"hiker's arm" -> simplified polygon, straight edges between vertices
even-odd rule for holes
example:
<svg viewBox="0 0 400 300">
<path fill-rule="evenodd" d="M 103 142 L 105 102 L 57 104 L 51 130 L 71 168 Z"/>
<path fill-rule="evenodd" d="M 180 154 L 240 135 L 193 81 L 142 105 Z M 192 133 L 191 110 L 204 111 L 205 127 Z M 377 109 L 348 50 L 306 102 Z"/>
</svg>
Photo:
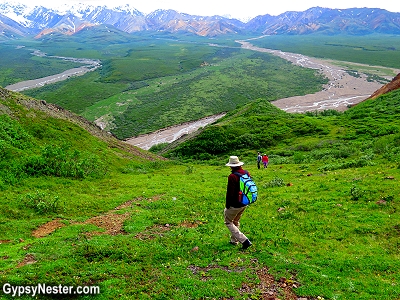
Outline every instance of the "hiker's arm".
<svg viewBox="0 0 400 300">
<path fill-rule="evenodd" d="M 230 174 L 228 178 L 227 190 L 226 195 L 226 208 L 227 208 L 231 207 L 233 203 L 237 201 L 237 196 L 238 198 L 237 191 L 237 187 L 236 189 L 237 181 L 237 176 L 233 174 Z"/>
</svg>

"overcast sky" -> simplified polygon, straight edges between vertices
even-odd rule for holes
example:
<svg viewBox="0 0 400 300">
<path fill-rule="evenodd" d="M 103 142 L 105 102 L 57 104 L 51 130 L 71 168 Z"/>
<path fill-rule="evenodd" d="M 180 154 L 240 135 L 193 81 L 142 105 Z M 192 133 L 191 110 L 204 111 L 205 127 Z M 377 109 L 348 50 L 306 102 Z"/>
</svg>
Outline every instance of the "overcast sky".
<svg viewBox="0 0 400 300">
<path fill-rule="evenodd" d="M 256 16 L 268 14 L 273 15 L 278 15 L 287 11 L 303 11 L 309 8 L 318 6 L 322 7 L 342 9 L 358 7 L 381 8 L 393 12 L 400 12 L 400 1 L 396 0 L 336 0 L 289 0 L 285 1 L 277 0 L 197 0 L 193 1 L 187 0 L 65 0 L 61 2 L 58 0 L 14 0 L 21 3 L 40 5 L 47 7 L 53 7 L 62 3 L 88 3 L 94 5 L 103 5 L 114 6 L 124 4 L 129 4 L 133 7 L 144 13 L 149 13 L 157 9 L 173 9 L 177 11 L 194 15 L 212 15 L 231 16 L 232 18 L 245 19 L 252 18 Z M 0 0 L 0 2 L 4 2 L 8 0 Z"/>
</svg>

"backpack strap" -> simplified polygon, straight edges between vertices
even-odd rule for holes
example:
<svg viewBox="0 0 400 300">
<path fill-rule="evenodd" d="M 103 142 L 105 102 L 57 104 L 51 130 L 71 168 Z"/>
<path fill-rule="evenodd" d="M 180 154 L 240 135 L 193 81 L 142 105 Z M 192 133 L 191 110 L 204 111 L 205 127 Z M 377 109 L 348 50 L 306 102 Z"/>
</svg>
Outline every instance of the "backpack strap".
<svg viewBox="0 0 400 300">
<path fill-rule="evenodd" d="M 233 174 L 238 175 L 236 176 L 241 177 L 246 174 L 247 175 L 250 177 L 249 173 L 246 169 L 245 171 L 245 174 L 242 174 L 238 172 L 234 172 Z"/>
</svg>

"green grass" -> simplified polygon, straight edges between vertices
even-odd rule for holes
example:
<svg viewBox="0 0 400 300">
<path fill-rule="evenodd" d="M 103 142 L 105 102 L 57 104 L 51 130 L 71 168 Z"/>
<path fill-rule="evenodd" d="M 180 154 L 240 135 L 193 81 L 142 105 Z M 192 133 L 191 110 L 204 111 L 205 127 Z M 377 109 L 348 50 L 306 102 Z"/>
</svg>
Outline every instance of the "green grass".
<svg viewBox="0 0 400 300">
<path fill-rule="evenodd" d="M 337 158 L 355 158 L 346 163 L 355 166 L 366 163 L 367 159 L 359 159 L 360 156 L 369 157 L 370 153 L 362 148 L 386 152 L 390 158 L 398 159 L 398 142 L 400 130 L 399 118 L 400 114 L 399 108 L 400 94 L 397 90 L 376 100 L 364 101 L 352 109 L 342 113 L 331 111 L 327 111 L 320 113 L 294 114 L 287 114 L 265 101 L 259 100 L 237 109 L 228 114 L 214 125 L 208 127 L 193 139 L 178 145 L 172 149 L 167 148 L 160 151 L 171 158 L 176 157 L 187 159 L 198 159 L 214 161 L 219 161 L 221 156 L 233 151 L 241 151 L 245 156 L 249 149 L 270 153 L 277 156 L 282 161 L 300 161 L 310 162 L 326 157 L 326 168 L 341 168 Z"/>
<path fill-rule="evenodd" d="M 279 110 L 262 97 L 249 97 L 249 103 L 237 103 L 225 117 L 192 140 L 166 151 L 171 160 L 165 161 L 145 151 L 136 151 L 115 140 L 97 138 L 71 120 L 62 120 L 37 110 L 27 97 L 0 89 L 0 284 L 27 285 L 100 286 L 101 295 L 74 297 L 80 299 L 260 299 L 270 291 L 256 274 L 261 270 L 267 270 L 275 279 L 276 296 L 284 299 L 284 293 L 280 283 L 296 284 L 292 291 L 299 297 L 345 300 L 398 299 L 400 295 L 399 259 L 400 223 L 399 211 L 400 145 L 400 93 L 395 91 L 372 101 L 366 101 L 342 113 L 331 111 L 303 114 L 289 114 Z M 175 81 L 176 75 L 164 76 L 161 84 L 154 78 L 132 82 L 109 83 L 101 80 L 106 73 L 94 73 L 83 76 L 79 87 L 88 98 L 87 103 L 71 102 L 71 106 L 95 117 L 95 110 L 86 109 L 94 104 L 99 111 L 116 110 L 123 115 L 127 111 L 117 103 L 135 106 L 154 93 L 170 100 L 172 91 L 180 91 Z M 229 168 L 224 166 L 230 155 L 238 155 L 254 178 L 259 188 L 259 200 L 247 209 L 241 220 L 241 229 L 254 243 L 246 252 L 229 244 L 229 232 L 223 223 L 223 212 Z M 196 84 L 195 78 L 220 98 L 225 96 L 211 84 L 213 77 L 229 83 L 234 80 L 242 81 L 245 86 L 264 71 L 268 74 L 267 90 L 287 93 L 296 86 L 282 86 L 282 75 L 272 70 L 260 70 L 271 57 L 235 51 L 225 53 L 216 51 L 208 58 L 217 57 L 218 65 L 210 66 L 218 77 L 196 69 L 184 74 L 187 81 Z M 55 219 L 63 226 L 42 237 L 33 237 L 34 229 Z M 256 151 L 268 152 L 270 160 L 268 169 L 257 170 Z M 120 94 L 110 91 L 101 102 L 90 97 L 90 93 L 107 88 L 126 91 Z M 105 232 L 120 221 L 123 226 L 114 232 Z M 195 94 L 206 98 L 205 90 L 198 89 Z M 253 84 L 262 90 L 262 80 L 256 80 Z M 279 61 L 284 70 L 296 70 Z M 0 298 L 12 299 L 0 289 Z M 91 81 L 99 84 L 85 92 Z M 114 50 L 122 52 L 123 47 L 115 43 Z M 58 101 L 63 101 L 66 91 L 58 95 Z M 302 77 L 303 73 L 294 72 L 295 79 Z M 244 72 L 231 74 L 240 67 Z"/>
<path fill-rule="evenodd" d="M 242 50 L 237 47 L 224 47 L 230 44 L 229 38 L 225 40 L 194 39 L 184 38 L 182 42 L 175 39 L 151 39 L 147 37 L 136 37 L 123 44 L 110 44 L 99 49 L 95 46 L 83 45 L 77 53 L 79 57 L 86 48 L 96 50 L 102 58 L 102 68 L 96 71 L 77 78 L 71 78 L 65 81 L 23 92 L 27 95 L 60 105 L 93 121 L 101 117 L 107 121 L 106 128 L 121 139 L 152 131 L 169 126 L 230 110 L 259 98 L 271 100 L 318 91 L 326 80 L 315 74 L 315 70 L 303 69 L 271 55 Z M 57 51 L 53 48 L 47 49 L 48 45 L 43 41 L 40 47 L 49 52 Z M 208 42 L 221 45 L 221 47 L 211 47 Z M 68 50 L 59 50 L 64 54 Z M 284 70 L 288 75 L 282 76 Z M 68 46 L 74 48 L 72 43 Z"/>
<path fill-rule="evenodd" d="M 4 87 L 24 80 L 29 80 L 52 75 L 57 74 L 69 69 L 82 66 L 82 64 L 52 58 L 48 58 L 35 56 L 32 55 L 33 49 L 24 47 L 19 49 L 16 45 L 10 45 L 6 43 L 1 43 L 0 48 L 0 55 L 2 58 L 0 62 L 0 86 Z"/>
<path fill-rule="evenodd" d="M 399 293 L 397 270 L 399 266 L 398 235 L 399 218 L 395 212 L 398 207 L 398 187 L 384 177 L 390 175 L 399 178 L 400 172 L 396 165 L 382 163 L 380 168 L 368 167 L 324 173 L 318 172 L 315 165 L 305 170 L 296 165 L 271 164 L 267 170 L 257 170 L 255 164 L 246 161 L 246 168 L 252 173 L 260 188 L 259 200 L 247 210 L 241 222 L 243 231 L 252 239 L 254 246 L 245 253 L 228 244 L 229 237 L 222 218 L 226 180 L 229 170 L 223 166 L 191 165 L 191 173 L 186 165 L 162 165 L 159 170 L 151 170 L 144 174 L 114 174 L 105 180 L 76 182 L 61 180 L 33 179 L 21 186 L 7 191 L 8 205 L 2 204 L 2 238 L 11 241 L 0 246 L 1 266 L 1 283 L 24 284 L 46 283 L 50 285 L 99 285 L 102 292 L 98 299 L 114 298 L 119 295 L 124 299 L 179 299 L 186 298 L 195 299 L 233 297 L 240 300 L 257 293 L 239 292 L 244 285 L 254 286 L 259 282 L 254 271 L 266 266 L 276 278 L 286 277 L 301 284 L 294 292 L 298 295 L 342 299 L 394 299 Z M 132 205 L 118 212 L 131 214 L 124 224 L 125 235 L 102 235 L 87 237 L 85 233 L 102 230 L 93 225 L 83 224 L 86 219 L 104 213 L 131 199 Z M 57 194 L 64 206 L 59 212 L 41 214 L 29 208 L 11 204 L 22 195 L 39 188 L 47 193 Z M 43 238 L 34 238 L 29 235 L 36 226 L 59 217 L 66 226 Z M 37 263 L 18 268 L 14 267 L 29 254 L 33 255 Z M 276 177 L 283 179 L 284 185 L 280 187 L 265 187 Z M 362 198 L 354 199 L 351 192 L 355 185 L 361 190 Z M 381 198 L 387 198 L 387 205 L 376 204 Z M 18 231 L 7 229 L 17 226 Z"/>
<path fill-rule="evenodd" d="M 259 39 L 252 40 L 252 43 L 258 46 L 273 49 L 277 49 L 289 52 L 300 53 L 309 56 L 348 62 L 359 63 L 367 65 L 400 69 L 399 51 L 400 47 L 398 36 L 394 35 L 388 35 L 374 34 L 365 36 L 355 36 L 339 35 L 335 36 L 321 35 L 284 36 L 286 35 L 269 36 Z"/>
<path fill-rule="evenodd" d="M 264 147 L 270 158 L 269 168 L 258 170 L 256 166 L 256 148 L 242 145 L 240 149 L 227 149 L 209 161 L 192 160 L 185 163 L 181 160 L 162 161 L 141 159 L 94 138 L 74 124 L 49 117 L 32 109 L 23 109 L 18 93 L 2 100 L 2 111 L 12 111 L 9 117 L 2 115 L 0 125 L 3 170 L 10 162 L 19 167 L 34 157 L 48 158 L 44 146 L 50 144 L 62 162 L 73 164 L 78 162 L 71 153 L 98 155 L 98 161 L 107 165 L 106 173 L 76 177 L 63 173 L 25 173 L 11 182 L 9 173 L 1 172 L 0 231 L 0 284 L 29 285 L 100 286 L 99 296 L 83 296 L 78 299 L 202 299 L 209 298 L 258 299 L 269 290 L 261 285 L 256 272 L 267 269 L 274 279 L 297 285 L 292 291 L 300 297 L 332 299 L 397 299 L 400 293 L 399 279 L 399 202 L 400 154 L 398 93 L 391 93 L 376 100 L 362 103 L 344 113 L 327 112 L 303 115 L 292 115 L 276 109 L 266 102 L 256 102 L 254 112 L 252 105 L 244 106 L 232 112 L 215 127 L 246 135 L 247 126 L 268 130 L 276 135 Z M 229 244 L 229 232 L 223 223 L 223 213 L 227 180 L 230 170 L 224 166 L 231 154 L 239 155 L 259 186 L 259 200 L 247 209 L 241 221 L 241 227 L 254 245 L 246 251 Z M 43 237 L 32 237 L 33 230 L 56 218 L 64 226 Z M 223 147 L 223 141 L 215 134 L 208 137 L 219 148 Z M 113 233 L 105 231 L 121 219 L 122 226 Z M 62 170 L 61 166 L 48 164 L 52 170 Z M 71 145 L 68 149 L 62 148 L 66 141 Z M 283 289 L 278 287 L 278 295 L 283 295 Z"/>
<path fill-rule="evenodd" d="M 260 98 L 270 101 L 275 99 L 316 92 L 325 81 L 315 75 L 313 70 L 305 70 L 265 54 L 240 51 L 235 40 L 250 38 L 245 36 L 224 36 L 224 38 L 212 39 L 190 35 L 142 33 L 130 35 L 115 31 L 111 35 L 108 28 L 98 28 L 84 31 L 74 37 L 55 36 L 51 39 L 31 40 L 27 39 L 16 42 L 9 42 L 3 46 L 5 67 L 0 72 L 0 78 L 18 80 L 31 79 L 32 74 L 49 75 L 70 65 L 52 60 L 48 68 L 43 68 L 44 59 L 40 59 L 41 69 L 26 49 L 39 49 L 51 55 L 94 58 L 102 60 L 102 68 L 89 74 L 32 90 L 23 91 L 27 95 L 60 105 L 93 121 L 101 118 L 106 121 L 106 129 L 122 139 L 149 132 L 165 127 L 189 121 L 225 111 L 229 111 Z M 399 45 L 396 36 L 386 35 L 354 36 L 333 36 L 312 35 L 303 37 L 289 36 L 270 36 L 252 41 L 255 45 L 328 59 L 348 68 L 351 75 L 356 71 L 370 74 L 370 79 L 385 83 L 382 76 L 395 76 L 393 68 L 400 68 L 398 52 Z M 26 57 L 26 62 L 22 65 L 15 63 L 16 55 Z M 23 43 L 26 47 L 17 51 L 9 50 Z M 204 62 L 209 63 L 206 67 L 200 65 Z M 15 66 L 11 70 L 6 64 Z M 208 44 L 220 45 L 214 48 Z"/>
<path fill-rule="evenodd" d="M 43 88 L 30 90 L 25 93 L 26 94 L 37 99 L 44 99 L 50 103 L 54 103 L 64 108 L 79 114 L 83 112 L 88 107 L 94 105 L 102 99 L 112 96 L 126 89 L 128 85 L 123 83 L 108 83 L 100 81 L 101 77 L 98 71 L 94 71 L 85 75 L 77 77 L 72 77 L 62 82 L 44 86 Z"/>
</svg>

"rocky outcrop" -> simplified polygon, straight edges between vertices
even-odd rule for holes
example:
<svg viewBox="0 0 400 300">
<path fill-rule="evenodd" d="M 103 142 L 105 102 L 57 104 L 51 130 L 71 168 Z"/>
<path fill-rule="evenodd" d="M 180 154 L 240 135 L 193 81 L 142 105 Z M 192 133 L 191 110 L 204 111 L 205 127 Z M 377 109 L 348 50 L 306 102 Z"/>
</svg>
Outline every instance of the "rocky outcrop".
<svg viewBox="0 0 400 300">
<path fill-rule="evenodd" d="M 370 97 L 365 100 L 371 99 L 375 99 L 380 96 L 382 95 L 398 89 L 400 88 L 400 72 L 398 75 L 394 77 L 392 81 L 386 84 L 373 93 Z"/>
</svg>

